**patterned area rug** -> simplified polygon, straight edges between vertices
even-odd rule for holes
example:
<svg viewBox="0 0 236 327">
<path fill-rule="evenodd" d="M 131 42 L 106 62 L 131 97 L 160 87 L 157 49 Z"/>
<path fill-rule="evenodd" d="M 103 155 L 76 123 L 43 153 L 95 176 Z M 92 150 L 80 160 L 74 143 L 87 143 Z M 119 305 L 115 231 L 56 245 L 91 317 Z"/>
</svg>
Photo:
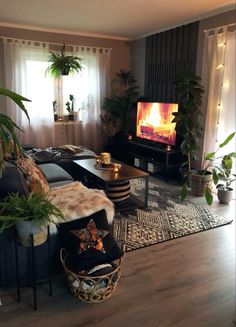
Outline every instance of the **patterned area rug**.
<svg viewBox="0 0 236 327">
<path fill-rule="evenodd" d="M 178 199 L 178 196 L 150 182 L 149 183 L 149 204 L 148 209 L 138 209 L 127 212 L 117 213 L 114 220 L 114 235 L 120 246 L 126 252 L 180 237 L 207 230 L 228 224 L 233 221 L 217 215 L 205 208 L 197 205 L 190 201 L 182 201 Z M 143 199 L 143 182 L 140 178 L 132 181 L 131 189 L 133 194 L 139 199 Z"/>
</svg>

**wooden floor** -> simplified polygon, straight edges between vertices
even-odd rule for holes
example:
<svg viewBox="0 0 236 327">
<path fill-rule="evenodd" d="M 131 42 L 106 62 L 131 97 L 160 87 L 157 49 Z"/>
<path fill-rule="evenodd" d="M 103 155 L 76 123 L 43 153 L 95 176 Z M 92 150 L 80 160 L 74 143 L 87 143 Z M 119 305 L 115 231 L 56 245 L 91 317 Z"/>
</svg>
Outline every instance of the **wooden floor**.
<svg viewBox="0 0 236 327">
<path fill-rule="evenodd" d="M 15 327 L 29 326 L 52 327 L 94 326 L 115 327 L 129 326 L 134 327 L 196 327 L 234 327 L 233 321 L 235 317 L 235 223 L 189 236 L 137 250 L 126 254 L 122 269 L 122 276 L 117 289 L 110 299 L 100 304 L 85 304 L 74 298 L 69 294 L 61 275 L 55 278 L 52 298 L 48 297 L 46 288 L 41 288 L 38 292 L 39 296 L 38 311 L 34 312 L 32 308 L 32 295 L 31 290 L 24 290 L 21 304 L 15 301 L 15 289 L 5 290 L 1 292 L 0 321 L 0 326 Z M 220 205 L 216 200 L 211 208 L 211 210 L 221 215 L 235 219 L 235 200 L 229 205 Z M 176 186 L 159 183 L 163 186 L 176 190 Z M 204 203 L 203 198 L 194 198 L 199 204 Z"/>
</svg>

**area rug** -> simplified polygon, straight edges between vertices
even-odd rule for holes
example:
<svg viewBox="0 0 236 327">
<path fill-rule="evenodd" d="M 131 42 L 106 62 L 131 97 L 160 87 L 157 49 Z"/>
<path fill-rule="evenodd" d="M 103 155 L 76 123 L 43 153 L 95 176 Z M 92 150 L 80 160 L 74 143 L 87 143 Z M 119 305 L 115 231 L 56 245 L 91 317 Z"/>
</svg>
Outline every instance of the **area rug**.
<svg viewBox="0 0 236 327">
<path fill-rule="evenodd" d="M 177 194 L 173 194 L 149 181 L 149 201 L 148 209 L 137 209 L 127 212 L 116 213 L 114 221 L 114 235 L 120 247 L 126 252 L 163 242 L 169 240 L 204 231 L 231 223 L 233 221 L 219 216 L 204 207 L 187 200 L 183 202 L 179 199 Z M 143 182 L 140 178 L 132 181 L 131 188 L 134 195 L 139 199 L 143 199 Z"/>
</svg>

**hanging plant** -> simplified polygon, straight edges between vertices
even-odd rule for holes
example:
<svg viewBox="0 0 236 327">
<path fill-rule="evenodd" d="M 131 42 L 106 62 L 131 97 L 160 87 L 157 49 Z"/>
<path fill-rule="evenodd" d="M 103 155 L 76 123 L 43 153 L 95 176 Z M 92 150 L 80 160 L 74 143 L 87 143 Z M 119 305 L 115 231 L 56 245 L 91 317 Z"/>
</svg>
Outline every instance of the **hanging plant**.
<svg viewBox="0 0 236 327">
<path fill-rule="evenodd" d="M 60 54 L 55 54 L 57 53 L 50 52 L 49 62 L 51 62 L 50 66 L 47 68 L 46 73 L 51 75 L 53 77 L 57 78 L 61 76 L 62 75 L 69 75 L 69 74 L 81 71 L 83 68 L 80 62 L 81 62 L 82 59 L 76 56 L 72 55 L 65 56 L 65 45 L 64 43 Z"/>
</svg>

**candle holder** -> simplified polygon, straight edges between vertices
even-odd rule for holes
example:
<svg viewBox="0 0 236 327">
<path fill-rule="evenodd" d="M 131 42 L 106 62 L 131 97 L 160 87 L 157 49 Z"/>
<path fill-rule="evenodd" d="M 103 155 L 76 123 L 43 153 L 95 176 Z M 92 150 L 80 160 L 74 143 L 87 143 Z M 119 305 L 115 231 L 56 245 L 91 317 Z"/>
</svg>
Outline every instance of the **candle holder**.
<svg viewBox="0 0 236 327">
<path fill-rule="evenodd" d="M 116 173 L 118 173 L 121 167 L 121 164 L 115 163 L 113 165 L 113 171 Z"/>
<path fill-rule="evenodd" d="M 100 156 L 96 156 L 95 158 L 96 160 L 96 164 L 99 165 L 100 163 Z"/>
</svg>

